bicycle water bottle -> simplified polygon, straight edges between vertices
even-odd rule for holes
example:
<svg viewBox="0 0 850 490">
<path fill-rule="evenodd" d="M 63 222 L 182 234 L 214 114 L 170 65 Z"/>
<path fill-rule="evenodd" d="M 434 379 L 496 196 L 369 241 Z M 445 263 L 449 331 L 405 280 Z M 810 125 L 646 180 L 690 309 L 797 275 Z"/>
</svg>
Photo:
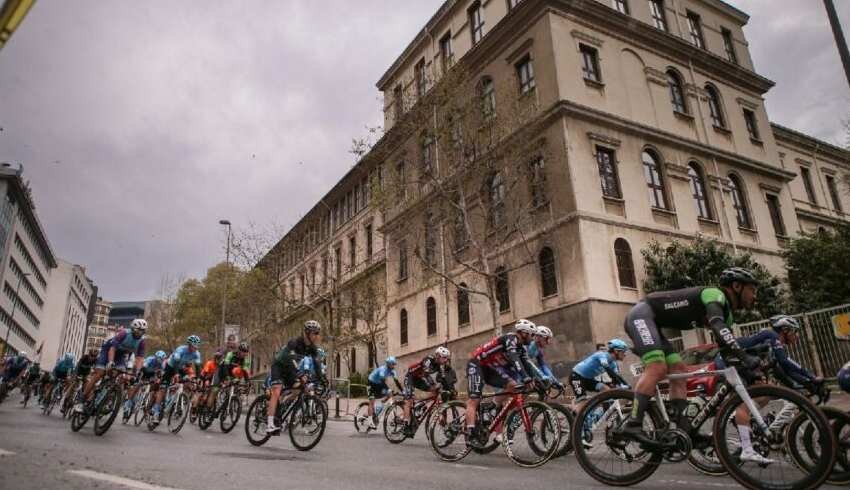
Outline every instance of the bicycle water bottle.
<svg viewBox="0 0 850 490">
<path fill-rule="evenodd" d="M 378 417 L 380 414 L 384 406 L 383 403 L 377 401 L 374 412 L 375 417 Z"/>
<path fill-rule="evenodd" d="M 789 401 L 785 401 L 782 408 L 772 423 L 770 423 L 769 428 L 772 431 L 777 431 L 784 427 L 789 421 L 795 417 L 796 413 L 795 404 Z"/>
</svg>

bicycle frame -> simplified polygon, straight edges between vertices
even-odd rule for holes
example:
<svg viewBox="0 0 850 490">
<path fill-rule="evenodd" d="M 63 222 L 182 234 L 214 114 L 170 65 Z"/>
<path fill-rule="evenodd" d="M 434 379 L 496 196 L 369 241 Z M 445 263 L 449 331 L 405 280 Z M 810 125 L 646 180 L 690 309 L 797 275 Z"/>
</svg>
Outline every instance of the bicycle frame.
<svg viewBox="0 0 850 490">
<path fill-rule="evenodd" d="M 501 426 L 508 414 L 513 408 L 519 408 L 523 425 L 526 432 L 531 432 L 531 423 L 526 412 L 522 409 L 524 408 L 525 393 L 513 393 L 508 402 L 503 405 L 501 409 L 488 428 L 489 433 L 499 432 L 501 430 Z M 505 395 L 505 393 L 500 393 L 492 396 L 495 396 Z"/>
</svg>

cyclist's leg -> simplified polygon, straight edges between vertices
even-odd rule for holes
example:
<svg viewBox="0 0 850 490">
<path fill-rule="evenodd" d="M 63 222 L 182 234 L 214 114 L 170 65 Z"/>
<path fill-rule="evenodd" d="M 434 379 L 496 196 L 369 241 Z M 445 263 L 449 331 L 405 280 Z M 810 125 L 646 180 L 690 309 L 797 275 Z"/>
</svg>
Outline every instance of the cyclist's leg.
<svg viewBox="0 0 850 490">
<path fill-rule="evenodd" d="M 479 361 L 473 359 L 468 362 L 467 367 L 468 389 L 468 400 L 466 404 L 465 416 L 467 429 L 470 433 L 475 426 L 477 421 L 477 411 L 480 403 L 480 399 L 484 386 L 484 380 L 481 367 Z"/>
<path fill-rule="evenodd" d="M 641 432 L 645 413 L 655 392 L 656 386 L 668 373 L 666 359 L 669 348 L 669 342 L 665 343 L 665 339 L 654 321 L 654 314 L 650 306 L 644 302 L 640 302 L 633 307 L 627 315 L 624 328 L 634 345 L 633 351 L 639 355 L 644 366 L 644 371 L 635 385 L 635 392 L 633 408 L 628 423 L 629 428 L 636 429 L 631 432 Z"/>
<path fill-rule="evenodd" d="M 270 387 L 270 395 L 267 412 L 267 432 L 274 432 L 281 429 L 275 425 L 275 416 L 282 389 L 284 383 L 291 385 L 294 381 L 294 373 L 289 373 L 287 366 L 281 362 L 275 361 L 272 365 L 270 371 Z"/>
<path fill-rule="evenodd" d="M 411 373 L 407 373 L 404 378 L 403 387 L 404 402 L 403 405 L 403 416 L 405 424 L 409 424 L 411 419 L 411 411 L 415 401 L 415 383 Z"/>
</svg>

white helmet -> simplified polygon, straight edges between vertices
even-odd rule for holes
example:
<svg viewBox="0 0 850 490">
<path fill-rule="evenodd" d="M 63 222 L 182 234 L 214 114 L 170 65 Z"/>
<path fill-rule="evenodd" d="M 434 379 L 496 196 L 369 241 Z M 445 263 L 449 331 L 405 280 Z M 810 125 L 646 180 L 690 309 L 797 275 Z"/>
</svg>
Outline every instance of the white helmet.
<svg viewBox="0 0 850 490">
<path fill-rule="evenodd" d="M 147 329 L 147 322 L 143 319 L 137 318 L 132 321 L 130 327 L 132 329 L 138 329 L 144 331 Z"/>
<path fill-rule="evenodd" d="M 553 332 L 548 327 L 540 325 L 536 326 L 537 331 L 537 335 L 542 337 L 545 338 L 552 338 L 553 336 Z"/>
<path fill-rule="evenodd" d="M 18 355 L 23 358 L 28 359 L 28 353 L 24 351 L 20 351 Z"/>
<path fill-rule="evenodd" d="M 441 347 L 436 348 L 435 353 L 437 356 L 442 357 L 448 358 L 452 355 L 451 354 L 450 350 L 443 346 L 439 346 Z"/>
<path fill-rule="evenodd" d="M 521 319 L 516 322 L 514 327 L 516 332 L 523 332 L 528 333 L 533 335 L 537 333 L 537 329 L 534 323 L 526 319 Z"/>
</svg>

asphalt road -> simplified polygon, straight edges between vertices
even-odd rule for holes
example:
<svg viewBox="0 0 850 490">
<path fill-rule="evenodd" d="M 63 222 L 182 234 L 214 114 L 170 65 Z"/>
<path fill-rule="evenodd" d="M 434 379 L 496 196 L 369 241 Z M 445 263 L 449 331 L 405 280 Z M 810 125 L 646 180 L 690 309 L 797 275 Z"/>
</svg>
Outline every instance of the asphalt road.
<svg viewBox="0 0 850 490">
<path fill-rule="evenodd" d="M 142 427 L 122 426 L 119 421 L 101 438 L 93 434 L 91 421 L 78 433 L 71 432 L 69 423 L 56 414 L 45 418 L 37 407 L 22 409 L 17 392 L 0 406 L 0 489 L 61 489 L 120 488 L 158 489 L 283 488 L 366 490 L 384 488 L 521 489 L 531 484 L 536 488 L 602 488 L 599 484 L 586 475 L 571 456 L 554 460 L 537 469 L 523 469 L 510 463 L 500 449 L 488 456 L 470 455 L 458 464 L 439 462 L 422 434 L 399 445 L 390 445 L 380 433 L 357 435 L 350 422 L 329 422 L 325 435 L 317 447 L 308 453 L 295 450 L 286 436 L 273 438 L 264 447 L 255 448 L 246 441 L 243 421 L 229 434 L 222 434 L 215 425 L 205 433 L 187 424 L 178 435 L 169 434 L 162 425 L 153 434 Z M 739 488 L 730 478 L 714 478 L 703 476 L 684 463 L 662 467 L 638 489 L 698 488 Z"/>
</svg>

